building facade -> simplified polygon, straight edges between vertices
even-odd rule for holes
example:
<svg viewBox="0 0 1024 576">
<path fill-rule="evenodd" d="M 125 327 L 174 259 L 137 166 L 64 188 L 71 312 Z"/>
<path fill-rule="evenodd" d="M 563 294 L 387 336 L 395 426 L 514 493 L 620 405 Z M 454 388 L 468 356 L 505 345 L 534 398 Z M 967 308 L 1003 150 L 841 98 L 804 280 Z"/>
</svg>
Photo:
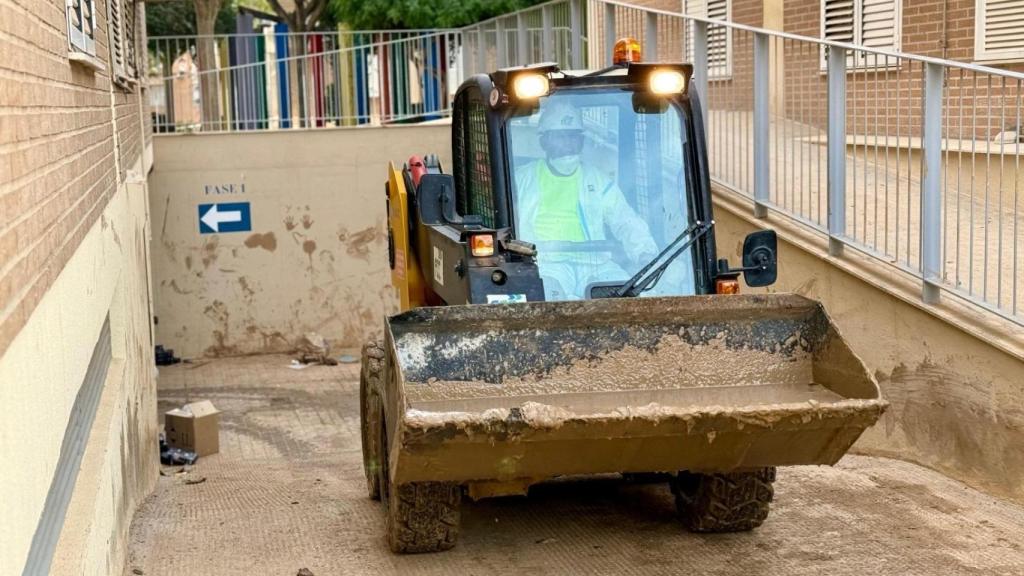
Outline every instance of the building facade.
<svg viewBox="0 0 1024 576">
<path fill-rule="evenodd" d="M 143 4 L 127 0 L 14 0 L 0 4 L 0 404 L 6 416 L 0 424 L 0 450 L 7 465 L 0 475 L 0 574 L 118 574 L 123 571 L 128 525 L 139 502 L 154 487 L 158 470 L 155 388 L 150 317 L 149 236 L 146 176 L 152 164 L 149 115 L 146 105 Z"/>
</svg>

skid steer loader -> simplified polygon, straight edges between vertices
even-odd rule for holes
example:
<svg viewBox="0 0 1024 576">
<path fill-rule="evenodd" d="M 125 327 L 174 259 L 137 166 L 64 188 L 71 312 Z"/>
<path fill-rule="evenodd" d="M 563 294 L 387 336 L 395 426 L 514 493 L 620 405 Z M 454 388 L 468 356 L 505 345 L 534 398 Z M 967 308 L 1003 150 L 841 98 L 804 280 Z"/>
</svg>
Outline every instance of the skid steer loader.
<svg viewBox="0 0 1024 576">
<path fill-rule="evenodd" d="M 386 320 L 384 341 L 363 347 L 360 394 L 363 456 L 370 497 L 383 500 L 389 548 L 402 553 L 441 551 L 456 544 L 462 499 L 526 494 L 531 485 L 565 475 L 656 475 L 669 481 L 683 526 L 702 533 L 756 529 L 768 515 L 777 465 L 834 464 L 885 409 L 877 383 L 845 343 L 819 303 L 791 294 L 738 295 L 738 276 L 754 287 L 773 284 L 777 273 L 775 232 L 759 231 L 747 236 L 739 269 L 716 257 L 707 151 L 697 95 L 688 91 L 691 65 L 640 63 L 626 51 L 623 61 L 607 69 L 584 72 L 562 71 L 553 63 L 505 69 L 465 81 L 454 98 L 452 172 L 445 172 L 434 157 L 412 158 L 402 170 L 390 165 L 387 183 L 389 261 L 402 312 Z"/>
</svg>

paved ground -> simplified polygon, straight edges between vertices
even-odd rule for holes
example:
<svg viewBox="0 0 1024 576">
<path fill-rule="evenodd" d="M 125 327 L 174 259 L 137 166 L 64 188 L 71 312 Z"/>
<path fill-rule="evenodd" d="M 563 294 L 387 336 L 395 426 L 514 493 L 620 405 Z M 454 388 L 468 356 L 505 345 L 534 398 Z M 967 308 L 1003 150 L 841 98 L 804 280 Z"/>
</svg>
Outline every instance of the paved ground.
<svg viewBox="0 0 1024 576">
<path fill-rule="evenodd" d="M 146 575 L 294 575 L 303 567 L 318 576 L 345 574 L 699 574 L 722 575 L 773 574 L 1024 575 L 1024 509 L 979 493 L 932 471 L 898 461 L 849 456 L 836 468 L 805 467 L 780 470 L 772 515 L 760 530 L 748 534 L 703 536 L 686 533 L 674 522 L 671 494 L 661 485 L 629 485 L 613 479 L 547 485 L 536 488 L 528 498 L 495 499 L 463 505 L 463 536 L 456 550 L 442 554 L 398 557 L 389 553 L 383 540 L 383 511 L 365 495 L 358 430 L 357 366 L 348 365 L 290 370 L 285 356 L 227 359 L 200 365 L 180 365 L 162 370 L 159 385 L 161 411 L 191 399 L 211 399 L 223 412 L 221 454 L 201 459 L 189 473 L 175 475 L 176 468 L 166 468 L 157 490 L 139 510 L 131 529 L 129 573 L 138 568 Z"/>
</svg>

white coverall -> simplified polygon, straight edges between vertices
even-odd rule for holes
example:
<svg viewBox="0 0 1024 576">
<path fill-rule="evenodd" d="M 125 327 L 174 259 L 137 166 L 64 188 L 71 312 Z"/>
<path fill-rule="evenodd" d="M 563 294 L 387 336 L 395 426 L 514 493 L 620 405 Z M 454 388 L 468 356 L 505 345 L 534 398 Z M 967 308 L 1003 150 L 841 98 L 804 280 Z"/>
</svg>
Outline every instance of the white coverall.
<svg viewBox="0 0 1024 576">
<path fill-rule="evenodd" d="M 631 260 L 641 265 L 653 258 L 659 251 L 646 224 L 629 205 L 620 189 L 612 180 L 605 177 L 597 170 L 584 164 L 576 169 L 582 171 L 581 188 L 578 193 L 578 210 L 586 239 L 592 241 L 607 240 L 606 230 L 610 231 L 614 239 L 621 243 L 626 254 Z M 610 252 L 581 252 L 577 258 L 566 257 L 566 253 L 546 254 L 542 249 L 538 255 L 539 272 L 545 284 L 545 299 L 552 300 L 583 299 L 589 283 L 600 281 L 625 281 L 631 276 L 611 259 Z M 517 237 L 529 242 L 540 242 L 533 228 L 540 202 L 538 162 L 546 162 L 542 158 L 516 170 L 517 202 Z"/>
</svg>

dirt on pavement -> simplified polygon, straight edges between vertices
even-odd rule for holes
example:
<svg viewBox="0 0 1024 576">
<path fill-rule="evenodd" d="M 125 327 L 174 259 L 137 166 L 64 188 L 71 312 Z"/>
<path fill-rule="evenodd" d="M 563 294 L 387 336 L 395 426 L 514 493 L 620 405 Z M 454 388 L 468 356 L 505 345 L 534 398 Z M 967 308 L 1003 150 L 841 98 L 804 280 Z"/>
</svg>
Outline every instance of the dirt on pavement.
<svg viewBox="0 0 1024 576">
<path fill-rule="evenodd" d="M 293 371 L 286 356 L 261 356 L 162 367 L 159 382 L 160 413 L 188 401 L 210 399 L 222 412 L 221 453 L 200 459 L 188 473 L 175 474 L 181 467 L 165 467 L 157 489 L 138 510 L 131 529 L 127 575 L 138 569 L 146 575 L 296 575 L 303 567 L 316 576 L 359 574 L 702 574 L 717 575 L 786 574 L 1024 575 L 1024 507 L 993 498 L 932 471 L 901 461 L 849 455 L 837 466 L 780 468 L 771 516 L 760 530 L 744 534 L 700 535 L 685 532 L 676 521 L 673 500 L 666 484 L 629 484 L 616 477 L 555 482 L 534 487 L 528 496 L 463 502 L 461 541 L 452 552 L 400 557 L 390 553 L 384 539 L 383 509 L 366 495 L 359 436 L 358 365 L 315 366 Z"/>
</svg>

